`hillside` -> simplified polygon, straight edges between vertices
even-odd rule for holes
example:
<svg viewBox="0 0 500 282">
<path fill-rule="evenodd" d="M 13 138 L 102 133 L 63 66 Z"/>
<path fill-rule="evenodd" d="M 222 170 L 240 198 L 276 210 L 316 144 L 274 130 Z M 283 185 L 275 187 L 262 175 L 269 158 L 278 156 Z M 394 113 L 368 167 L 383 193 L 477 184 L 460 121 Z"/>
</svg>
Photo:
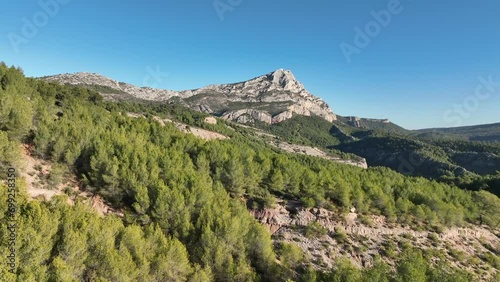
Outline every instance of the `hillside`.
<svg viewBox="0 0 500 282">
<path fill-rule="evenodd" d="M 468 126 L 449 128 L 440 128 L 424 129 L 415 131 L 419 137 L 430 138 L 446 138 L 462 140 L 475 141 L 489 141 L 500 142 L 500 123 L 496 123 L 492 124 L 478 125 L 472 126 Z"/>
<path fill-rule="evenodd" d="M 496 280 L 499 274 L 499 245 L 500 199 L 485 191 L 465 191 L 453 185 L 403 175 L 386 168 L 362 168 L 337 163 L 325 158 L 285 152 L 266 142 L 251 128 L 241 127 L 221 119 L 215 124 L 205 122 L 206 115 L 176 106 L 105 102 L 97 92 L 82 87 L 68 86 L 25 78 L 19 70 L 0 64 L 0 161 L 2 190 L 6 191 L 13 178 L 5 173 L 8 168 L 18 168 L 15 204 L 19 206 L 14 215 L 18 223 L 15 274 L 3 263 L 0 267 L 0 280 L 5 281 L 69 281 L 228 281 L 309 281 L 311 276 L 320 281 L 369 281 L 383 277 L 391 281 L 408 281 L 445 279 L 445 281 Z M 43 164 L 39 178 L 48 180 L 41 189 L 56 189 L 50 200 L 30 200 L 27 194 L 34 182 L 25 180 L 32 172 L 23 172 L 19 160 L 24 159 L 21 143 L 29 147 L 33 159 Z M 109 208 L 121 212 L 100 215 L 71 189 L 61 189 L 60 183 L 72 183 L 80 191 L 100 198 Z M 1 205 L 0 230 L 7 230 L 9 216 L 8 205 Z M 211 130 L 230 138 L 200 138 L 198 129 Z M 285 208 L 287 217 L 273 216 L 267 220 L 261 215 Z M 0 232 L 0 251 L 7 254 L 8 247 L 5 232 Z M 436 244 L 439 251 L 420 251 L 422 245 Z M 281 232 L 268 228 L 276 219 Z M 1 193 L 0 200 L 7 202 L 7 194 Z M 186 122 L 180 128 L 174 119 Z M 469 241 L 462 245 L 461 233 Z M 337 228 L 348 223 L 351 227 Z"/>
</svg>

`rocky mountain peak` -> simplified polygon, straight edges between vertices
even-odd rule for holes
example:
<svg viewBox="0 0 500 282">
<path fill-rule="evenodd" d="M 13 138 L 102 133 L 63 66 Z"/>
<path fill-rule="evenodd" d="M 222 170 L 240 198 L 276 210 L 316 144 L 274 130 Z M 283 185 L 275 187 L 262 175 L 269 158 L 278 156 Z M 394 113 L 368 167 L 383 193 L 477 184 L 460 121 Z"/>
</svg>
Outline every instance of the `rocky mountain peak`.
<svg viewBox="0 0 500 282">
<path fill-rule="evenodd" d="M 304 86 L 298 81 L 290 70 L 279 69 L 261 77 L 268 81 L 271 85 L 270 84 L 269 90 L 280 90 L 289 91 L 295 93 L 299 93 L 305 90 Z"/>
<path fill-rule="evenodd" d="M 277 84 L 284 88 L 291 84 L 300 84 L 295 78 L 293 74 L 290 70 L 279 69 L 267 75 L 270 80 L 275 84 Z"/>
</svg>

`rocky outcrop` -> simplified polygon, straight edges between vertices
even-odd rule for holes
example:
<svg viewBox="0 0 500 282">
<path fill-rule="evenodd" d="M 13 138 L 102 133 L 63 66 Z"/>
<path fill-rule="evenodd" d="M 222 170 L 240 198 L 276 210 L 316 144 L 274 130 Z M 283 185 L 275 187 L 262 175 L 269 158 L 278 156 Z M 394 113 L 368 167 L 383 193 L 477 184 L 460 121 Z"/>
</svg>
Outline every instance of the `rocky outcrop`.
<svg viewBox="0 0 500 282">
<path fill-rule="evenodd" d="M 445 228 L 438 233 L 433 231 L 412 229 L 410 226 L 387 222 L 386 217 L 373 215 L 372 216 L 362 215 L 372 223 L 365 224 L 359 219 L 355 209 L 351 209 L 349 213 L 342 214 L 321 208 L 305 208 L 298 202 L 278 199 L 275 208 L 270 208 L 250 211 L 251 215 L 261 224 L 269 229 L 274 241 L 292 243 L 300 247 L 307 257 L 311 259 L 313 266 L 318 269 L 331 269 L 338 258 L 346 258 L 359 268 L 372 266 L 374 256 L 382 256 L 382 259 L 393 266 L 398 253 L 402 252 L 404 248 L 396 247 L 404 241 L 419 249 L 431 249 L 438 252 L 456 266 L 472 273 L 479 269 L 490 269 L 490 271 L 483 272 L 477 277 L 477 281 L 488 280 L 498 272 L 485 262 L 479 261 L 473 267 L 469 262 L 468 258 L 482 257 L 486 254 L 494 254 L 491 250 L 500 248 L 500 238 L 496 234 L 499 230 L 493 230 L 489 228 L 471 225 L 463 227 L 455 227 Z M 386 256 L 386 251 L 389 244 L 394 246 L 395 256 Z M 455 259 L 452 253 L 456 253 L 461 252 L 466 259 L 460 260 Z M 318 233 L 310 230 L 318 230 L 318 226 L 324 230 Z M 488 247 L 483 244 L 487 241 Z"/>
<path fill-rule="evenodd" d="M 241 123 L 252 123 L 256 121 L 256 120 L 269 124 L 273 123 L 272 122 L 272 118 L 270 114 L 266 112 L 257 110 L 249 109 L 244 109 L 242 110 L 226 112 L 222 117 L 223 119 L 235 121 Z"/>
<path fill-rule="evenodd" d="M 323 158 L 339 163 L 360 167 L 365 169 L 368 168 L 368 164 L 364 158 L 360 158 L 356 160 L 352 159 L 343 159 L 337 156 L 333 156 L 326 153 L 322 150 L 318 148 L 308 146 L 293 144 L 276 140 L 272 140 L 270 144 L 283 150 L 288 152 Z"/>
<path fill-rule="evenodd" d="M 349 234 L 374 236 L 375 235 L 399 235 L 407 234 L 419 238 L 427 237 L 431 231 L 416 231 L 407 226 L 394 225 L 388 226 L 383 216 L 372 216 L 372 226 L 364 225 L 357 221 L 357 214 L 355 209 L 348 214 L 342 215 L 336 213 L 322 208 L 305 208 L 301 206 L 299 202 L 278 200 L 278 204 L 273 208 L 258 210 L 251 210 L 250 212 L 257 221 L 269 228 L 272 235 L 282 227 L 301 226 L 306 226 L 312 222 L 316 222 L 326 229 L 332 232 L 340 230 Z M 459 227 L 449 228 L 437 235 L 443 239 L 459 239 L 460 237 L 483 238 L 488 240 L 500 247 L 500 238 L 495 235 L 491 230 L 485 228 L 474 226 L 468 227 Z"/>
<path fill-rule="evenodd" d="M 360 128 L 361 126 L 360 120 L 362 120 L 358 117 L 347 117 L 348 119 L 348 124 L 354 127 Z"/>
<path fill-rule="evenodd" d="M 288 110 L 272 117 L 272 123 L 279 123 L 288 119 L 292 118 L 294 112 L 289 110 Z"/>
<path fill-rule="evenodd" d="M 284 226 L 288 226 L 292 224 L 292 220 L 289 213 L 283 205 L 278 205 L 275 209 L 252 210 L 251 213 L 260 223 L 267 227 L 271 234 L 273 234 L 278 231 L 280 227 Z"/>
<path fill-rule="evenodd" d="M 209 124 L 216 125 L 217 123 L 217 122 L 216 118 L 212 117 L 207 117 L 204 119 L 204 123 Z"/>
<path fill-rule="evenodd" d="M 228 84 L 212 85 L 197 89 L 182 91 L 175 91 L 136 86 L 116 81 L 98 74 L 85 72 L 44 77 L 44 80 L 65 84 L 80 85 L 88 87 L 100 92 L 103 97 L 110 100 L 123 100 L 132 98 L 163 102 L 178 103 L 199 111 L 221 116 L 227 119 L 243 123 L 250 123 L 256 121 L 268 123 L 278 123 L 291 118 L 294 115 L 319 116 L 330 122 L 338 119 L 329 106 L 321 99 L 308 92 L 289 70 L 280 69 L 244 82 Z"/>
<path fill-rule="evenodd" d="M 184 133 L 191 134 L 198 138 L 203 139 L 208 141 L 213 140 L 222 140 L 229 139 L 229 137 L 216 132 L 211 131 L 196 127 L 190 126 L 186 124 L 170 120 L 171 119 L 164 119 L 157 116 L 153 116 L 153 119 L 157 122 L 162 126 L 164 126 L 169 123 L 171 123 L 180 131 Z M 146 118 L 143 114 L 129 112 L 125 115 L 132 118 Z"/>
<path fill-rule="evenodd" d="M 343 121 L 347 124 L 357 128 L 370 128 L 369 124 L 383 124 L 388 125 L 393 123 L 388 119 L 382 119 L 366 118 L 362 118 L 355 116 L 348 116 L 346 117 L 342 117 L 341 121 Z"/>
</svg>

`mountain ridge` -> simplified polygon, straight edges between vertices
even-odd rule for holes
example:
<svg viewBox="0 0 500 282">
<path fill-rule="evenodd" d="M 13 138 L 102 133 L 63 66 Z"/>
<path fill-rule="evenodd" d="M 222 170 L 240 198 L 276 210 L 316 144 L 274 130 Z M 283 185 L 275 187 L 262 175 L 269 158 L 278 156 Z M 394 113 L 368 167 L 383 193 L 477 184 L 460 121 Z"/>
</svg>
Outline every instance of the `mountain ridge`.
<svg viewBox="0 0 500 282">
<path fill-rule="evenodd" d="M 290 118 L 295 114 L 308 116 L 317 115 L 330 122 L 336 121 L 337 117 L 328 104 L 319 97 L 315 96 L 305 89 L 304 85 L 298 81 L 290 70 L 278 69 L 278 70 L 241 82 L 222 84 L 214 84 L 196 89 L 177 91 L 147 87 L 139 87 L 128 83 L 120 82 L 96 73 L 84 72 L 69 74 L 64 74 L 42 77 L 43 80 L 65 84 L 85 86 L 97 91 L 106 99 L 112 100 L 137 99 L 162 102 L 177 103 L 198 111 L 220 116 L 226 119 L 243 123 L 252 123 L 258 121 L 270 124 L 281 122 Z"/>
</svg>

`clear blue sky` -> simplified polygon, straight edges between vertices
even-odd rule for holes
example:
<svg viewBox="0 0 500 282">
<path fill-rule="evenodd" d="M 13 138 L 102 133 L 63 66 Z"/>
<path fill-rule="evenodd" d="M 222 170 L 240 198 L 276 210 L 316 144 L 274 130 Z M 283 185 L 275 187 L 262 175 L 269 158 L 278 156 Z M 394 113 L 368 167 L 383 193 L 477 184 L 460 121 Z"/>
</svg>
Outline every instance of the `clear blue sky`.
<svg viewBox="0 0 500 282">
<path fill-rule="evenodd" d="M 309 91 L 327 101 L 337 114 L 389 119 L 407 128 L 443 127 L 500 122 L 500 83 L 482 89 L 480 96 L 475 95 L 475 89 L 480 83 L 478 76 L 500 81 L 500 1 L 402 0 L 396 8 L 390 3 L 397 0 L 334 1 L 330 0 L 219 0 L 219 6 L 234 4 L 221 18 L 214 7 L 214 0 L 131 1 L 127 0 L 45 0 L 39 1 L 17 0 L 4 2 L 0 14 L 0 60 L 23 67 L 28 77 L 82 71 L 97 72 L 117 80 L 143 85 L 149 69 L 157 68 L 169 75 L 156 86 L 176 90 L 197 88 L 209 84 L 241 81 L 281 68 L 290 69 Z M 372 11 L 388 10 L 392 18 L 377 30 L 372 29 L 373 38 L 347 61 L 340 46 L 342 42 L 355 47 L 355 26 L 363 30 L 373 19 Z M 40 3 L 60 1 L 55 12 L 45 12 Z M 35 26 L 36 33 L 26 29 L 23 18 Z M 467 107 L 454 110 L 454 105 Z"/>
</svg>

